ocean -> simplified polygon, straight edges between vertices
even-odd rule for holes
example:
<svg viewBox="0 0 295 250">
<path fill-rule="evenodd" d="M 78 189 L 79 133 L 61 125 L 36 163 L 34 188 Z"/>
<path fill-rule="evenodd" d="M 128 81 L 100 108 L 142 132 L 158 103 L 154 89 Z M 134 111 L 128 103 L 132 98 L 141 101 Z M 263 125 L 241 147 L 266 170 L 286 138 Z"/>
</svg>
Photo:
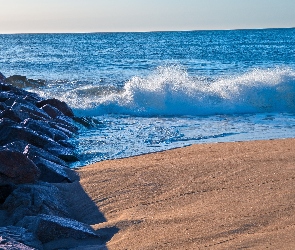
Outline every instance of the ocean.
<svg viewBox="0 0 295 250">
<path fill-rule="evenodd" d="M 105 33 L 70 34 L 22 34 L 0 35 L 0 71 L 6 76 L 18 74 L 29 78 L 45 80 L 45 85 L 27 88 L 30 92 L 34 92 L 45 98 L 57 98 L 66 102 L 78 116 L 87 118 L 92 125 L 89 129 L 81 125 L 79 135 L 72 141 L 76 146 L 81 161 L 72 165 L 77 167 L 94 162 L 137 155 L 191 145 L 197 143 L 207 143 L 284 138 L 295 137 L 295 29 L 263 29 L 259 30 L 199 31 L 167 32 Z"/>
</svg>

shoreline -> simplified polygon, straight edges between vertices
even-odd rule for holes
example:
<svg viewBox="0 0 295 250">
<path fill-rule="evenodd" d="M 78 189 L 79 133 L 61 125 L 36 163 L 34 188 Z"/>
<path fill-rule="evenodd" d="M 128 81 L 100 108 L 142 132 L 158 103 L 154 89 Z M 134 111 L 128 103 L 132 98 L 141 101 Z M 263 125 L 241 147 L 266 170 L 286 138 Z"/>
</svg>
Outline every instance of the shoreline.
<svg viewBox="0 0 295 250">
<path fill-rule="evenodd" d="M 295 194 L 292 190 L 295 183 L 295 138 L 256 141 L 196 144 L 190 146 L 127 158 L 104 161 L 89 165 L 76 170 L 80 177 L 80 184 L 86 193 L 106 219 L 106 222 L 90 225 L 96 230 L 111 230 L 113 237 L 105 244 L 110 249 L 233 249 L 246 247 L 251 248 L 287 249 L 295 245 L 293 238 L 295 231 L 294 200 Z"/>
</svg>

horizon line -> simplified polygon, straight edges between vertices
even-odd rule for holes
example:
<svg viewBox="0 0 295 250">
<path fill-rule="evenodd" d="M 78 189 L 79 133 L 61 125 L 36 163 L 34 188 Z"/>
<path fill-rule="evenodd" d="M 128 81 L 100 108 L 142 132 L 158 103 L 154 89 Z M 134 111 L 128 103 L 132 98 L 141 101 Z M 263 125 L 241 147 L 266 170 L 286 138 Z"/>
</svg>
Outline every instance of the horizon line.
<svg viewBox="0 0 295 250">
<path fill-rule="evenodd" d="M 279 29 L 295 29 L 295 25 L 294 27 L 278 27 L 258 28 L 246 28 L 226 29 L 206 29 L 178 30 L 160 30 L 140 31 L 89 31 L 81 32 L 83 31 L 69 32 L 57 32 L 59 31 L 51 32 L 22 32 L 0 33 L 0 35 L 16 35 L 35 34 L 87 34 L 106 33 L 148 33 L 167 32 L 189 32 L 208 31 L 230 31 L 249 30 L 260 30 Z"/>
</svg>

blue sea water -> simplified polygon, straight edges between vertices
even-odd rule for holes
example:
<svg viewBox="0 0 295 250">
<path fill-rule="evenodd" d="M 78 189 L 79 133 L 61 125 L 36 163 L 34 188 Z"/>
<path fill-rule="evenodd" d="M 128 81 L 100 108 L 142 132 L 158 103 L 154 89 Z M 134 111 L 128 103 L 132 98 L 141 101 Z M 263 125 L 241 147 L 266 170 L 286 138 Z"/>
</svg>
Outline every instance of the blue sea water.
<svg viewBox="0 0 295 250">
<path fill-rule="evenodd" d="M 93 128 L 81 127 L 79 135 L 75 140 L 81 160 L 76 166 L 102 160 L 125 157 L 190 145 L 196 143 L 254 140 L 295 137 L 295 29 L 263 29 L 257 30 L 163 32 L 66 34 L 26 34 L 0 35 L 0 72 L 7 76 L 18 74 L 24 75 L 29 78 L 46 80 L 46 85 L 28 89 L 46 98 L 54 97 L 66 101 L 73 109 L 77 116 L 88 117 L 92 122 Z"/>
</svg>

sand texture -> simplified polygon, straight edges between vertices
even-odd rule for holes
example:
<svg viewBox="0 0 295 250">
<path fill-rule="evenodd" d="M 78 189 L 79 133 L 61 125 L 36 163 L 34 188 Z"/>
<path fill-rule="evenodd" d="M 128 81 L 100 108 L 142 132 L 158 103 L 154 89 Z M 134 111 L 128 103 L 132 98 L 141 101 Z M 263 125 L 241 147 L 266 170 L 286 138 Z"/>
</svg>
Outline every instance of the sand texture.
<svg viewBox="0 0 295 250">
<path fill-rule="evenodd" d="M 81 185 L 90 198 L 96 205 L 105 218 L 105 222 L 92 224 L 93 228 L 101 232 L 111 230 L 113 236 L 107 243 L 107 249 L 295 249 L 295 139 L 194 145 L 189 147 L 124 159 L 100 162 L 77 170 L 81 177 Z M 87 211 L 89 221 L 95 221 L 95 218 L 91 219 L 92 210 L 94 218 L 98 212 L 94 209 Z"/>
</svg>

